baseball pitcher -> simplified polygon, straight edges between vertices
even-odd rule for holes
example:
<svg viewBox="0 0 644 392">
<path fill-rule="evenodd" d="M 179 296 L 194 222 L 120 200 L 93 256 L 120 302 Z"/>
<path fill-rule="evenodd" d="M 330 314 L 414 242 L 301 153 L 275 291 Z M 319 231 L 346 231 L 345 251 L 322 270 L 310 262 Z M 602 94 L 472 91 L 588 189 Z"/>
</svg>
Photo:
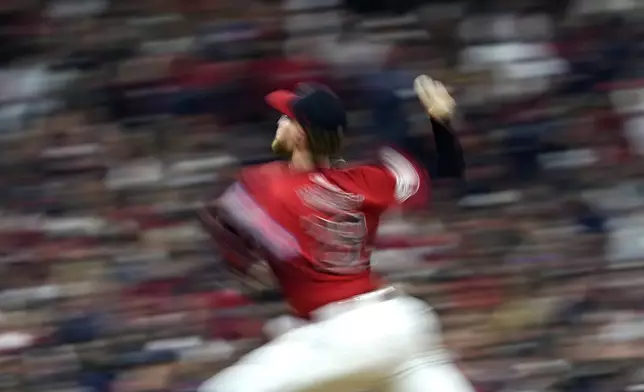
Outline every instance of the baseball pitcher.
<svg viewBox="0 0 644 392">
<path fill-rule="evenodd" d="M 378 161 L 372 164 L 334 168 L 331 160 L 339 155 L 347 125 L 347 116 L 339 99 L 324 86 L 302 85 L 295 91 L 277 91 L 267 95 L 267 102 L 282 114 L 272 147 L 275 152 L 290 157 L 289 163 L 275 162 L 242 170 L 237 181 L 217 200 L 201 212 L 201 219 L 233 269 L 242 274 L 248 273 L 259 260 L 267 263 L 295 315 L 308 320 L 306 324 L 290 330 L 244 357 L 236 364 L 211 378 L 201 386 L 200 392 L 285 392 L 314 391 L 353 392 L 385 388 L 402 392 L 471 392 L 471 387 L 442 350 L 439 323 L 435 314 L 427 304 L 398 291 L 371 272 L 370 255 L 381 215 L 391 206 L 415 199 L 422 201 L 428 197 L 430 184 L 426 174 L 414 160 L 392 146 L 381 148 Z M 463 173 L 463 158 L 459 143 L 448 125 L 456 104 L 443 85 L 422 75 L 415 82 L 415 89 L 431 120 L 438 153 L 439 175 L 458 177 Z"/>
</svg>

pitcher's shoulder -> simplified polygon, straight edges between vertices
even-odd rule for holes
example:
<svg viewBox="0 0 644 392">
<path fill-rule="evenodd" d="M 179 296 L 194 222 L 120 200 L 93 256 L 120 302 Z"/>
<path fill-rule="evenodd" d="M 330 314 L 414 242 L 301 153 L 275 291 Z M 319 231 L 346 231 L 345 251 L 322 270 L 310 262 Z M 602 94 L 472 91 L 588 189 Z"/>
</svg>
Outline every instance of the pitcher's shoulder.
<svg viewBox="0 0 644 392">
<path fill-rule="evenodd" d="M 395 148 L 389 147 L 384 147 L 379 150 L 377 157 L 373 161 L 337 169 L 330 170 L 327 176 L 336 184 L 347 191 L 364 195 L 375 204 L 385 207 L 395 204 L 406 202 L 413 196 L 415 200 L 414 204 L 423 205 L 428 201 L 429 193 L 429 179 L 424 169 L 406 154 Z"/>
</svg>

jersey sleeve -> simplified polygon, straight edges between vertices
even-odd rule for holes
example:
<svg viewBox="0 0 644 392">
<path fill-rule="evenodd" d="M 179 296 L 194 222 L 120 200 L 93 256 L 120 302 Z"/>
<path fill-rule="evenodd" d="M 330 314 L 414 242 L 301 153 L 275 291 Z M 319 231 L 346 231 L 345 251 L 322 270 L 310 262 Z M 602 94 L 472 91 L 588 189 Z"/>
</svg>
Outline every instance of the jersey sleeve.
<svg viewBox="0 0 644 392">
<path fill-rule="evenodd" d="M 378 160 L 372 164 L 352 168 L 347 171 L 351 181 L 358 187 L 354 192 L 361 194 L 365 197 L 365 201 L 380 208 L 385 209 L 391 206 L 403 204 L 407 206 L 421 207 L 427 204 L 429 197 L 429 177 L 423 168 L 414 160 L 403 152 L 392 147 L 382 147 L 378 153 Z M 350 188 L 345 185 L 345 189 Z"/>
<path fill-rule="evenodd" d="M 288 231 L 275 219 L 270 214 L 267 207 L 255 196 L 253 191 L 242 181 L 234 184 L 218 199 L 217 203 L 220 216 L 244 238 L 253 245 L 258 252 L 282 260 L 286 260 L 297 256 L 302 252 L 295 236 Z"/>
<path fill-rule="evenodd" d="M 252 251 L 253 247 L 248 238 L 241 229 L 234 224 L 230 218 L 230 214 L 220 205 L 218 201 L 215 202 L 205 205 L 198 210 L 198 217 L 200 222 L 212 241 L 216 248 L 222 255 L 228 266 L 239 272 L 244 272 L 253 264 L 258 260 Z"/>
<path fill-rule="evenodd" d="M 394 181 L 393 199 L 395 203 L 400 204 L 408 202 L 420 196 L 427 198 L 426 192 L 428 177 L 426 173 L 418 163 L 404 153 L 392 147 L 382 147 L 379 152 L 379 159 L 386 172 Z"/>
</svg>

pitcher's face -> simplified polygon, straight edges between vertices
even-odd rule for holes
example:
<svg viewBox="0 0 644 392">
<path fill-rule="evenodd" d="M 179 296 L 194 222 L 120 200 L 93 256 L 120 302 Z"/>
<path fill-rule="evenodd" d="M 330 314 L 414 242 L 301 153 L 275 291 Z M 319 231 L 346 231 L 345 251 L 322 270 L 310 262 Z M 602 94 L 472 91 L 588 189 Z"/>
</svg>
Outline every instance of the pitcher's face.
<svg viewBox="0 0 644 392">
<path fill-rule="evenodd" d="M 301 131 L 296 121 L 293 120 L 287 116 L 283 116 L 278 120 L 276 134 L 272 143 L 272 150 L 277 154 L 283 156 L 290 157 L 296 147 L 298 138 Z"/>
</svg>

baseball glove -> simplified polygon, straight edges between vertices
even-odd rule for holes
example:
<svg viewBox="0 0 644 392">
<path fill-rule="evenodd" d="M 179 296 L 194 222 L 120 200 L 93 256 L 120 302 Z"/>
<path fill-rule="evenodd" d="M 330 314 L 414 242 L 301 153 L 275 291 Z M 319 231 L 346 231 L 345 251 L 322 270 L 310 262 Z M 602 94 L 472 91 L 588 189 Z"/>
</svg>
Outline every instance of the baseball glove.
<svg viewBox="0 0 644 392">
<path fill-rule="evenodd" d="M 419 75 L 414 82 L 414 89 L 419 99 L 425 108 L 430 117 L 442 121 L 447 121 L 451 119 L 456 106 L 455 101 L 442 83 L 432 79 L 425 75 Z"/>
</svg>

